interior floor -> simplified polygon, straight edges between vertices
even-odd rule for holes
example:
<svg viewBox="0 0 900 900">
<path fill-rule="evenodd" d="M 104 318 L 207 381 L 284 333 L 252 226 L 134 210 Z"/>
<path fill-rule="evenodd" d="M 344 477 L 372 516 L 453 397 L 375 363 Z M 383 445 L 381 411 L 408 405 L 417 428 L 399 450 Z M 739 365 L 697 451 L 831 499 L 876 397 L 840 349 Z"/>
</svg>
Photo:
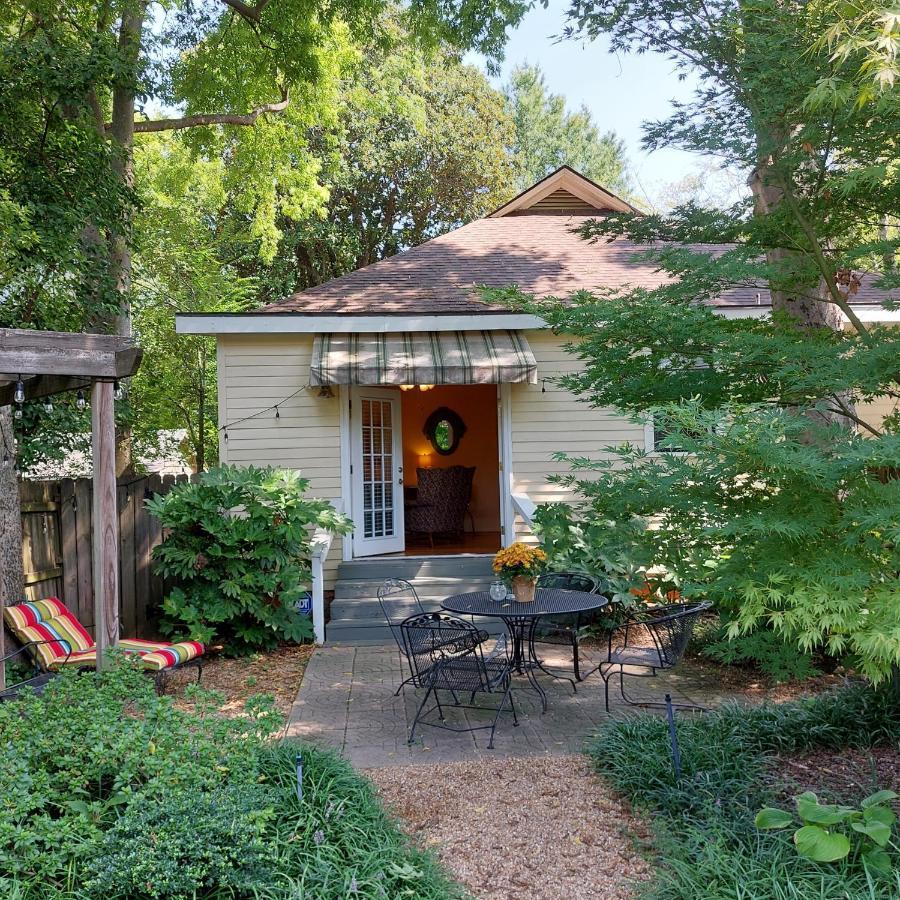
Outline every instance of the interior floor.
<svg viewBox="0 0 900 900">
<path fill-rule="evenodd" d="M 436 535 L 433 547 L 425 535 L 406 535 L 406 548 L 402 553 L 385 555 L 412 556 L 453 555 L 464 554 L 491 554 L 500 549 L 500 531 L 491 531 L 487 532 L 466 532 L 461 536 L 454 536 Z"/>
</svg>

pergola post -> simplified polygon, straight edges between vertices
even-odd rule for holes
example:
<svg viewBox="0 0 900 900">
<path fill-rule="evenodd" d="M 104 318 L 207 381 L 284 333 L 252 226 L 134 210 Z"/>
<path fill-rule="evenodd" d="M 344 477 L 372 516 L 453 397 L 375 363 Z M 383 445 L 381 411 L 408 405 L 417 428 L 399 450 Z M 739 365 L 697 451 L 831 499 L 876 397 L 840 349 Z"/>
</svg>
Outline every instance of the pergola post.
<svg viewBox="0 0 900 900">
<path fill-rule="evenodd" d="M 103 667 L 106 648 L 117 645 L 119 633 L 119 545 L 115 459 L 114 385 L 107 381 L 92 381 L 91 404 L 93 443 L 93 560 L 95 617 L 95 638 L 97 649 L 96 667 L 98 671 Z"/>
</svg>

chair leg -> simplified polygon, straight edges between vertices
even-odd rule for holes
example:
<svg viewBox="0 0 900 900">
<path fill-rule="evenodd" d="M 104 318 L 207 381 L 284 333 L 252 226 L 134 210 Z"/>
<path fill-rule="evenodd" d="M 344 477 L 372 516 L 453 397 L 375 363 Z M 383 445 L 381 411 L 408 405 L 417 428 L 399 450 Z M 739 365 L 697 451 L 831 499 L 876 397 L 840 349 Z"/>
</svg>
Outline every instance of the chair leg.
<svg viewBox="0 0 900 900">
<path fill-rule="evenodd" d="M 494 736 L 498 720 L 502 712 L 507 699 L 507 698 L 511 696 L 511 680 L 509 680 L 505 691 L 494 717 L 491 728 L 489 741 L 487 749 L 494 749 Z"/>
<path fill-rule="evenodd" d="M 445 721 L 445 718 L 442 705 L 439 698 L 439 694 L 438 690 L 435 685 L 433 693 L 437 705 L 437 709 L 440 721 Z"/>
<path fill-rule="evenodd" d="M 581 681 L 579 651 L 579 646 L 577 634 L 573 634 L 572 637 L 573 661 L 574 672 L 576 681 Z"/>
<path fill-rule="evenodd" d="M 608 672 L 604 674 L 602 670 L 598 668 L 604 681 L 605 689 L 605 708 L 607 713 L 611 712 L 610 711 L 609 698 L 609 677 L 610 673 Z"/>
<path fill-rule="evenodd" d="M 419 721 L 419 718 L 427 702 L 430 695 L 434 689 L 434 683 L 432 679 L 429 685 L 424 698 L 418 708 L 413 722 L 408 740 L 408 744 L 413 744 L 415 732 Z"/>
<path fill-rule="evenodd" d="M 519 723 L 516 710 L 514 703 L 513 693 L 510 688 L 509 695 L 510 703 L 513 716 L 513 721 L 514 727 L 518 727 Z"/>
</svg>

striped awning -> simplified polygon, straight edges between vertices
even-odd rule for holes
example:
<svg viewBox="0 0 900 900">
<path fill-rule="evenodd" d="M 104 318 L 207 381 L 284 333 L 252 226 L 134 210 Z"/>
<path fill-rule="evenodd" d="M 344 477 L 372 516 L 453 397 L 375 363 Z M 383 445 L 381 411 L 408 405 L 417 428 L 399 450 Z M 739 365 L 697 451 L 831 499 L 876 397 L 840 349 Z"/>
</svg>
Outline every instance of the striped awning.
<svg viewBox="0 0 900 900">
<path fill-rule="evenodd" d="M 461 331 L 370 333 L 333 333 L 317 335 L 314 343 L 309 381 L 314 385 L 354 384 L 359 385 L 475 384 L 537 382 L 537 364 L 526 338 L 517 330 Z"/>
</svg>

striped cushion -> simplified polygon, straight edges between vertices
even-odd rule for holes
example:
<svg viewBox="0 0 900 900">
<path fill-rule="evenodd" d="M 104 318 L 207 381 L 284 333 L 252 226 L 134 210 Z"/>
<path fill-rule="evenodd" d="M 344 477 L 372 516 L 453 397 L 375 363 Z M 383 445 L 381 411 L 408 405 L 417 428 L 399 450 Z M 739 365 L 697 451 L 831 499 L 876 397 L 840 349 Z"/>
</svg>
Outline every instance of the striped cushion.
<svg viewBox="0 0 900 900">
<path fill-rule="evenodd" d="M 4 609 L 4 616 L 10 629 L 18 641 L 23 644 L 33 641 L 51 641 L 27 649 L 43 669 L 48 670 L 67 665 L 92 666 L 96 663 L 96 649 L 93 639 L 61 601 L 54 597 L 44 600 L 24 603 Z M 146 668 L 156 671 L 182 664 L 203 654 L 205 650 L 203 643 L 191 641 L 173 643 L 148 641 L 136 639 L 123 639 L 116 645 L 126 653 L 138 655 Z"/>
<path fill-rule="evenodd" d="M 147 641 L 135 639 L 121 639 L 118 646 L 126 652 L 139 654 L 145 667 L 155 670 L 159 670 L 182 664 L 203 654 L 205 650 L 203 643 L 192 641 L 185 641 L 176 643 Z"/>
<path fill-rule="evenodd" d="M 34 641 L 51 641 L 27 648 L 42 668 L 48 668 L 56 662 L 64 660 L 68 653 L 88 650 L 93 647 L 94 642 L 88 633 L 62 602 L 55 597 L 44 600 L 24 603 L 4 609 L 4 617 L 10 629 L 20 643 L 25 644 Z"/>
</svg>

